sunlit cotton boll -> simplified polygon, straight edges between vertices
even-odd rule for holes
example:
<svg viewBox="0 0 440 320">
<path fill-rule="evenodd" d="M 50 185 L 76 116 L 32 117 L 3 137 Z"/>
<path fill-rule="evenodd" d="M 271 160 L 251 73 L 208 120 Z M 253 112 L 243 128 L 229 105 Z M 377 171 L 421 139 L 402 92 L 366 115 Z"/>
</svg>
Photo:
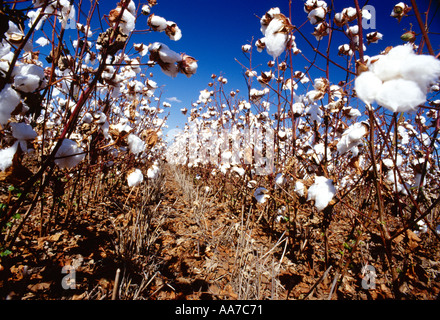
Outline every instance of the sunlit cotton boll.
<svg viewBox="0 0 440 320">
<path fill-rule="evenodd" d="M 15 142 L 12 146 L 4 149 L 0 150 L 0 171 L 4 171 L 10 167 L 13 163 L 13 158 L 15 154 L 17 151 L 18 146 L 18 142 Z"/>
<path fill-rule="evenodd" d="M 0 124 L 4 125 L 5 124 L 6 124 L 11 116 L 11 114 L 15 109 L 20 102 L 20 96 L 17 91 L 14 90 L 10 84 L 7 84 L 4 88 L 0 93 Z"/>
<path fill-rule="evenodd" d="M 424 55 L 417 55 L 410 44 L 393 47 L 387 54 L 375 56 L 371 58 L 372 63 L 368 66 L 369 70 L 360 74 L 355 81 L 355 89 L 359 98 L 369 105 L 375 101 L 380 105 L 394 112 L 406 112 L 416 110 L 419 105 L 423 104 L 426 100 L 426 95 L 430 85 L 440 77 L 440 61 L 432 56 Z"/>
<path fill-rule="evenodd" d="M 266 188 L 260 187 L 255 190 L 254 195 L 255 199 L 260 203 L 265 203 L 270 197 Z"/>
<path fill-rule="evenodd" d="M 357 96 L 363 101 L 368 104 L 370 104 L 374 102 L 379 91 L 382 85 L 382 81 L 374 73 L 370 71 L 366 71 L 361 74 L 356 78 L 355 83 L 355 88 Z"/>
<path fill-rule="evenodd" d="M 85 156 L 82 149 L 78 147 L 77 143 L 75 141 L 68 139 L 64 139 L 62 143 L 55 156 L 55 163 L 60 169 L 67 168 L 72 168 L 76 166 L 80 162 L 84 159 Z"/>
<path fill-rule="evenodd" d="M 281 55 L 285 51 L 287 39 L 287 34 L 277 31 L 283 26 L 283 22 L 278 19 L 273 19 L 269 25 L 266 30 L 266 34 L 265 38 L 266 48 L 267 53 L 273 57 L 274 59 Z"/>
<path fill-rule="evenodd" d="M 337 145 L 337 149 L 340 154 L 342 154 L 357 147 L 361 142 L 362 138 L 367 134 L 367 124 L 359 122 L 361 123 L 356 123 L 350 126 L 343 134 Z"/>
<path fill-rule="evenodd" d="M 37 136 L 37 134 L 29 124 L 23 123 L 11 123 L 12 134 L 14 138 L 15 138 L 20 141 L 20 147 L 23 151 L 27 151 L 27 145 L 26 141 L 30 141 L 35 139 Z"/>
<path fill-rule="evenodd" d="M 408 80 L 402 79 L 396 79 L 384 82 L 379 91 L 376 98 L 377 103 L 394 112 L 406 112 L 415 110 L 419 105 L 423 104 L 426 100 L 426 95 L 417 84 L 416 82 Z"/>
<path fill-rule="evenodd" d="M 300 196 L 300 197 L 304 197 L 305 196 L 306 188 L 303 182 L 299 180 L 298 179 L 295 183 L 294 192 Z"/>
<path fill-rule="evenodd" d="M 41 82 L 44 77 L 44 70 L 40 67 L 33 64 L 25 64 L 14 69 L 14 87 L 18 90 L 24 92 L 32 92 L 39 88 Z"/>
<path fill-rule="evenodd" d="M 136 168 L 137 169 L 135 169 L 127 175 L 127 182 L 129 187 L 134 187 L 138 186 L 143 182 L 143 178 L 144 178 L 142 173 L 141 170 Z"/>
<path fill-rule="evenodd" d="M 150 179 L 154 179 L 159 175 L 160 171 L 160 169 L 157 164 L 153 164 L 153 166 L 148 169 L 147 172 L 147 177 Z"/>
<path fill-rule="evenodd" d="M 316 176 L 314 184 L 308 189 L 308 201 L 313 200 L 315 201 L 315 206 L 319 212 L 326 208 L 336 193 L 336 189 L 333 185 L 333 181 L 323 176 Z"/>
<path fill-rule="evenodd" d="M 137 155 L 145 150 L 145 142 L 143 141 L 137 136 L 133 134 L 129 134 L 128 139 L 127 137 L 127 142 L 129 146 L 130 151 L 134 154 Z"/>
</svg>

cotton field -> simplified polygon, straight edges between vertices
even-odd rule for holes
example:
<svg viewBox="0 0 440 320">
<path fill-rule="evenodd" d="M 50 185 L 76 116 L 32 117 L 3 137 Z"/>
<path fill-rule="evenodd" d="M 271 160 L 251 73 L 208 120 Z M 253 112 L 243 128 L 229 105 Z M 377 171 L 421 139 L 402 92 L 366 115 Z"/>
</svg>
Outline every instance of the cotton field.
<svg viewBox="0 0 440 320">
<path fill-rule="evenodd" d="M 211 54 L 192 56 L 184 28 L 161 13 L 173 3 L 128 0 L 112 3 L 29 0 L 1 3 L 0 86 L 0 299 L 330 299 L 435 299 L 439 298 L 440 182 L 439 142 L 440 120 L 440 70 L 438 30 L 427 21 L 436 21 L 437 8 L 433 2 L 420 13 L 416 1 L 384 4 L 373 1 L 362 8 L 357 0 L 344 3 L 316 0 L 272 6 L 256 2 L 250 24 L 258 31 L 238 47 L 241 55 L 234 60 L 242 72 L 237 76 L 205 64 Z M 200 84 L 190 103 L 182 97 L 165 98 L 167 88 L 182 82 L 161 83 L 163 78 Z M 387 30 L 378 28 L 381 16 L 391 20 L 400 31 L 396 41 L 387 40 Z M 178 114 L 183 120 L 177 134 L 170 138 L 172 116 Z M 63 277 L 67 265 L 84 275 L 84 281 Z M 210 40 L 189 33 L 189 37 L 206 49 Z M 238 77 L 245 89 L 234 88 Z M 197 76 L 211 74 L 200 83 Z M 411 31 L 400 26 L 409 22 Z"/>
</svg>

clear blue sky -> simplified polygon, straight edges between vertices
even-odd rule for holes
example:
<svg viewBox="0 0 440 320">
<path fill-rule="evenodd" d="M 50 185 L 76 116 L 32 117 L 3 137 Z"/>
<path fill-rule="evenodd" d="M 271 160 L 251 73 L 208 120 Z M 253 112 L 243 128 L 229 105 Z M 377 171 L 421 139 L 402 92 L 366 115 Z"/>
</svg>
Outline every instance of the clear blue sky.
<svg viewBox="0 0 440 320">
<path fill-rule="evenodd" d="M 180 111 L 181 107 L 191 109 L 191 103 L 197 101 L 200 90 L 209 89 L 208 84 L 211 80 L 211 74 L 222 75 L 229 80 L 225 87 L 227 92 L 240 88 L 239 97 L 247 98 L 246 83 L 242 75 L 243 69 L 235 59 L 248 66 L 248 62 L 241 49 L 242 45 L 250 43 L 253 37 L 254 42 L 262 36 L 258 17 L 263 16 L 271 7 L 279 7 L 282 13 L 289 17 L 289 0 L 193 0 L 189 1 L 175 0 L 159 0 L 150 12 L 177 23 L 183 35 L 179 41 L 171 41 L 164 32 L 152 32 L 145 34 L 134 34 L 130 41 L 130 45 L 141 42 L 147 44 L 158 41 L 166 44 L 174 51 L 187 53 L 198 60 L 198 72 L 190 78 L 180 73 L 175 79 L 162 74 L 159 65 L 149 69 L 154 75 L 153 80 L 163 87 L 163 101 L 174 97 L 182 102 L 170 101 L 172 108 L 168 123 L 169 129 L 183 128 L 187 118 Z M 365 30 L 364 32 L 379 31 L 385 36 L 378 44 L 369 45 L 366 54 L 374 56 L 386 47 L 402 44 L 400 37 L 404 30 L 410 30 L 410 23 L 413 23 L 413 30 L 419 33 L 419 28 L 412 13 L 399 23 L 389 15 L 397 1 L 371 0 L 360 0 L 360 6 L 367 4 L 373 6 L 376 12 L 376 29 Z M 292 0 L 292 24 L 299 27 L 308 20 L 303 8 L 304 0 Z M 345 59 L 337 55 L 338 45 L 348 43 L 348 39 L 338 31 L 332 40 L 331 55 L 340 64 L 345 65 Z M 273 59 L 264 51 L 260 54 L 254 49 L 253 66 L 261 65 L 257 72 L 268 71 L 267 62 Z M 297 46 L 301 49 L 305 56 L 311 59 L 314 55 L 309 44 L 301 38 L 300 34 L 295 34 Z M 439 0 L 433 0 L 431 14 L 437 10 L 437 14 L 431 25 L 431 30 L 440 33 Z M 101 1 L 99 5 L 101 16 L 109 13 L 110 10 L 116 7 L 118 1 Z M 308 22 L 300 29 L 314 46 L 319 42 L 312 36 L 313 26 Z M 340 12 L 345 7 L 354 6 L 354 1 L 333 0 L 336 12 Z M 302 71 L 308 63 L 299 55 L 294 57 L 294 69 Z M 136 30 L 147 30 L 147 17 L 140 15 L 136 23 Z M 436 53 L 440 48 L 440 35 L 432 35 L 431 39 Z M 108 27 L 104 20 L 99 21 L 97 13 L 92 23 L 98 32 L 101 21 L 104 29 Z M 342 79 L 338 77 L 338 68 L 331 67 L 331 80 L 335 83 Z M 418 0 L 419 8 L 423 14 L 429 4 L 429 0 Z M 315 78 L 325 75 L 316 70 L 310 77 Z M 134 0 L 137 6 L 145 4 L 146 0 Z M 328 39 L 323 38 L 322 48 L 326 47 Z M 260 85 L 255 81 L 255 89 L 261 89 Z M 144 63 L 148 60 L 148 55 L 142 58 Z M 83 1 L 84 8 L 88 5 L 88 1 Z M 331 7 L 331 0 L 326 1 Z"/>
<path fill-rule="evenodd" d="M 168 124 L 170 130 L 178 125 L 181 129 L 187 120 L 180 112 L 180 108 L 186 107 L 190 110 L 190 105 L 198 99 L 199 91 L 208 88 L 207 84 L 211 81 L 211 74 L 222 75 L 228 79 L 227 90 L 241 89 L 240 95 L 247 96 L 245 82 L 242 75 L 243 68 L 236 62 L 235 58 L 247 66 L 248 62 L 242 52 L 241 46 L 262 37 L 258 16 L 263 16 L 267 10 L 273 7 L 279 7 L 282 13 L 289 17 L 289 0 L 256 0 L 250 1 L 225 0 L 219 1 L 195 0 L 189 1 L 159 0 L 157 5 L 152 8 L 151 12 L 177 23 L 182 31 L 183 36 L 178 42 L 172 41 L 163 33 L 152 33 L 134 37 L 132 41 L 148 43 L 156 41 L 163 42 L 176 52 L 184 52 L 198 59 L 198 73 L 189 79 L 180 73 L 174 80 L 162 74 L 158 66 L 153 68 L 154 78 L 160 85 L 165 85 L 163 98 L 177 97 L 181 102 L 171 102 L 172 106 Z M 372 0 L 367 3 L 376 9 L 376 30 L 369 30 L 365 32 L 378 31 L 385 36 L 379 43 L 368 46 L 366 54 L 371 55 L 376 55 L 387 46 L 394 46 L 402 43 L 400 36 L 404 29 L 409 30 L 412 21 L 414 31 L 420 32 L 413 16 L 403 20 L 399 23 L 389 15 L 397 1 Z M 307 14 L 303 11 L 304 0 L 292 0 L 292 24 L 300 27 L 307 19 Z M 254 49 L 253 60 L 253 65 L 262 64 L 258 71 L 267 71 L 266 63 L 272 59 L 265 51 L 259 53 Z M 344 65 L 344 59 L 337 56 L 337 47 L 341 44 L 348 43 L 348 39 L 338 34 L 332 41 L 333 57 Z M 297 33 L 296 38 L 298 47 L 310 58 L 313 54 L 310 47 Z M 315 38 L 309 34 L 314 31 L 312 25 L 308 22 L 301 30 L 313 44 L 317 44 Z M 335 0 L 335 4 L 337 13 L 345 7 L 354 6 L 354 1 L 347 1 Z M 304 70 L 305 61 L 302 57 L 296 56 L 294 62 L 296 70 Z M 146 17 L 140 17 L 137 22 L 136 29 L 143 29 L 146 25 Z M 428 4 L 427 0 L 418 1 L 420 11 L 424 13 Z M 439 50 L 439 36 L 432 36 L 434 50 Z M 431 25 L 435 31 L 439 31 L 440 18 Z M 431 11 L 435 10 L 436 5 L 434 0 Z M 323 39 L 323 46 L 327 45 L 327 38 Z M 363 6 L 366 2 L 361 0 L 359 5 Z M 324 74 L 315 73 L 316 78 Z M 259 83 L 254 84 L 259 90 Z M 337 74 L 336 68 L 332 71 Z M 331 2 L 327 1 L 329 7 Z"/>
</svg>

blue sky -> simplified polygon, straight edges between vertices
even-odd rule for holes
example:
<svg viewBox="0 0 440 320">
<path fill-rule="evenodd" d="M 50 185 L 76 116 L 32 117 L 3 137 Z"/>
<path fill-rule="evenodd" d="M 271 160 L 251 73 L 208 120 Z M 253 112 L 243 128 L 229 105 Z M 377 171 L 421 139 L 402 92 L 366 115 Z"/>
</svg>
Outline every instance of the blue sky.
<svg viewBox="0 0 440 320">
<path fill-rule="evenodd" d="M 239 96 L 247 97 L 245 80 L 242 75 L 243 69 L 235 59 L 248 66 L 248 62 L 241 49 L 242 45 L 249 43 L 254 37 L 254 42 L 262 36 L 258 17 L 263 16 L 267 10 L 273 7 L 279 7 L 282 13 L 289 17 L 289 0 L 275 0 L 239 1 L 227 0 L 217 1 L 195 0 L 191 1 L 159 0 L 157 5 L 152 8 L 151 12 L 177 23 L 183 35 L 180 41 L 172 41 L 163 33 L 152 33 L 134 36 L 132 41 L 148 43 L 157 41 L 165 43 L 173 50 L 177 52 L 184 52 L 198 59 L 198 72 L 189 79 L 180 73 L 176 78 L 171 78 L 162 74 L 158 66 L 153 67 L 154 79 L 160 85 L 165 85 L 163 98 L 176 98 L 182 102 L 170 101 L 172 106 L 168 124 L 170 129 L 183 127 L 187 117 L 181 114 L 180 108 L 186 107 L 190 109 L 191 103 L 197 101 L 200 90 L 209 89 L 207 85 L 211 80 L 211 74 L 222 75 L 228 79 L 227 92 L 231 90 L 240 89 Z M 379 31 L 385 36 L 379 43 L 368 46 L 366 54 L 373 55 L 377 54 L 386 47 L 401 44 L 400 36 L 404 30 L 409 30 L 412 21 L 414 31 L 419 32 L 418 26 L 413 16 L 403 20 L 399 23 L 389 15 L 397 1 L 372 0 L 367 3 L 374 7 L 376 12 L 376 29 L 367 31 Z M 300 26 L 307 20 L 307 16 L 303 9 L 304 0 L 292 0 L 292 24 Z M 269 71 L 266 65 L 272 58 L 264 51 L 260 54 L 254 49 L 253 58 L 253 65 L 261 65 L 258 71 Z M 332 42 L 333 57 L 345 66 L 344 58 L 337 57 L 337 46 L 348 42 L 344 36 L 338 33 Z M 297 33 L 296 40 L 298 46 L 306 56 L 311 57 L 313 53 L 309 45 Z M 315 46 L 318 42 L 309 34 L 314 31 L 309 22 L 301 30 Z M 294 59 L 295 70 L 303 70 L 306 65 L 305 60 L 297 55 Z M 345 6 L 355 6 L 353 1 L 340 1 L 335 1 L 336 11 L 340 12 Z M 146 25 L 146 17 L 140 17 L 136 25 L 136 29 L 143 29 Z M 429 1 L 418 1 L 420 12 L 426 10 Z M 439 50 L 439 36 L 432 36 L 434 50 Z M 338 68 L 332 68 L 331 73 L 337 78 Z M 439 32 L 439 22 L 433 22 L 432 26 Z M 327 37 L 323 41 L 324 49 L 327 44 Z M 363 6 L 366 2 L 361 0 L 359 5 Z M 323 76 L 317 72 L 316 77 Z M 256 87 L 260 89 L 257 82 Z"/>
<path fill-rule="evenodd" d="M 187 119 L 180 111 L 181 107 L 191 109 L 191 103 L 197 101 L 200 91 L 208 88 L 212 74 L 221 75 L 228 79 L 228 83 L 225 87 L 226 92 L 239 89 L 238 97 L 247 98 L 247 90 L 242 67 L 235 59 L 249 67 L 249 63 L 240 47 L 262 37 L 259 20 L 271 7 L 279 7 L 282 13 L 289 17 L 289 0 L 194 0 L 190 1 L 172 0 L 159 0 L 150 12 L 177 23 L 183 35 L 179 41 L 171 41 L 164 32 L 137 33 L 132 35 L 129 45 L 142 42 L 147 45 L 156 41 L 164 43 L 176 52 L 189 54 L 198 60 L 198 72 L 190 78 L 180 73 L 176 78 L 171 78 L 163 74 L 158 65 L 148 70 L 154 73 L 153 79 L 163 88 L 162 99 L 171 103 L 170 114 L 168 121 L 169 130 L 177 127 L 183 128 Z M 399 23 L 389 15 L 397 1 L 371 0 L 360 0 L 361 7 L 366 4 L 374 6 L 376 29 L 363 30 L 364 32 L 379 31 L 385 36 L 378 44 L 370 44 L 365 54 L 375 55 L 387 47 L 402 44 L 399 36 L 413 24 L 413 30 L 419 33 L 419 28 L 412 13 Z M 307 14 L 303 11 L 304 0 L 292 0 L 292 24 L 298 27 L 304 24 L 301 31 L 314 46 L 318 45 L 318 41 L 312 36 L 313 26 L 307 22 Z M 345 65 L 345 58 L 337 55 L 338 45 L 348 43 L 348 39 L 340 32 L 335 32 L 332 40 L 331 55 L 340 65 Z M 267 62 L 273 59 L 264 51 L 260 53 L 253 49 L 253 66 L 259 66 L 257 72 L 268 71 Z M 431 37 L 435 52 L 440 50 L 440 20 L 438 12 L 430 27 L 439 34 Z M 296 42 L 298 47 L 307 58 L 311 59 L 315 55 L 309 44 L 296 32 Z M 101 1 L 99 5 L 101 17 L 116 7 L 118 1 Z M 341 73 L 339 69 L 331 65 L 331 79 L 334 84 L 345 78 L 345 72 Z M 354 1 L 333 0 L 336 12 L 340 12 L 345 7 L 354 6 Z M 294 70 L 304 71 L 307 61 L 299 55 L 293 59 Z M 147 17 L 140 15 L 136 23 L 136 30 L 147 30 Z M 100 23 L 107 29 L 106 21 L 98 20 L 98 13 L 92 23 L 95 31 L 99 31 Z M 419 10 L 423 13 L 429 4 L 429 0 L 418 0 Z M 312 79 L 326 75 L 315 69 L 311 74 Z M 438 0 L 432 3 L 431 14 L 438 8 Z M 324 37 L 320 48 L 326 49 L 328 38 Z M 137 6 L 145 4 L 147 0 L 134 0 Z M 260 85 L 255 81 L 255 89 L 261 89 Z M 148 55 L 142 58 L 144 63 L 148 60 Z M 323 65 L 323 60 L 318 58 L 318 64 Z M 83 5 L 87 6 L 89 1 L 84 1 Z M 326 2 L 331 6 L 331 1 Z M 133 49 L 128 53 L 134 53 Z"/>
</svg>

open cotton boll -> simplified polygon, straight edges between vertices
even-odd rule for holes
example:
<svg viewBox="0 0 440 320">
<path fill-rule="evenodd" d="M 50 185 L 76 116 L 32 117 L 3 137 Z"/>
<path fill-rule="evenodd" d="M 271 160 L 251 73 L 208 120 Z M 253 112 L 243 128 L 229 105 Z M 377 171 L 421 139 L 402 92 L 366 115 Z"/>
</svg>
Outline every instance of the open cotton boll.
<svg viewBox="0 0 440 320">
<path fill-rule="evenodd" d="M 18 146 L 18 142 L 15 142 L 12 146 L 4 149 L 0 150 L 0 171 L 4 171 L 10 167 L 13 163 L 13 158 L 15 154 L 17 151 Z"/>
<path fill-rule="evenodd" d="M 119 26 L 121 30 L 122 33 L 127 35 L 131 33 L 134 30 L 135 26 L 135 16 L 127 10 L 124 10 Z"/>
<path fill-rule="evenodd" d="M 361 141 L 361 140 L 367 133 L 367 128 L 366 124 L 362 123 L 356 123 L 352 125 L 343 133 L 343 134 L 337 145 L 337 149 L 340 154 L 342 154 L 358 146 Z"/>
<path fill-rule="evenodd" d="M 403 63 L 402 63 L 400 72 L 403 78 L 414 81 L 419 85 L 422 90 L 428 90 L 430 84 L 434 83 L 440 76 L 440 61 L 433 56 L 429 55 L 415 55 L 408 59 Z"/>
<path fill-rule="evenodd" d="M 355 88 L 357 96 L 364 102 L 367 104 L 370 104 L 374 102 L 379 91 L 382 85 L 382 82 L 378 76 L 374 73 L 370 71 L 367 71 L 362 73 L 356 78 L 355 83 Z"/>
<path fill-rule="evenodd" d="M 127 182 L 129 187 L 134 187 L 138 186 L 143 182 L 143 178 L 144 178 L 142 173 L 141 170 L 136 168 L 137 169 L 135 169 L 127 175 Z"/>
<path fill-rule="evenodd" d="M 147 171 L 147 177 L 150 179 L 154 179 L 159 175 L 160 171 L 160 169 L 156 163 L 155 162 Z"/>
<path fill-rule="evenodd" d="M 55 156 L 55 163 L 60 169 L 67 168 L 72 168 L 76 166 L 80 162 L 84 159 L 85 155 L 81 153 L 84 151 L 80 148 L 79 148 L 76 142 L 72 140 L 68 139 L 64 139 L 62 143 Z"/>
<path fill-rule="evenodd" d="M 130 151 L 134 154 L 137 155 L 145 150 L 145 142 L 143 141 L 137 136 L 131 133 L 131 134 L 128 135 L 127 142 L 129 146 Z"/>
<path fill-rule="evenodd" d="M 3 125 L 7 123 L 11 116 L 11 114 L 15 109 L 20 102 L 20 96 L 17 91 L 14 90 L 10 84 L 7 84 L 0 93 L 0 124 Z"/>
<path fill-rule="evenodd" d="M 333 185 L 333 181 L 323 176 L 316 176 L 314 184 L 308 189 L 308 201 L 313 200 L 315 201 L 315 207 L 320 211 L 326 208 L 336 193 L 336 189 Z"/>
<path fill-rule="evenodd" d="M 50 41 L 45 37 L 41 37 L 39 38 L 35 41 L 35 42 L 42 47 L 46 46 L 46 45 L 50 44 Z"/>
<path fill-rule="evenodd" d="M 164 31 L 167 27 L 167 21 L 165 18 L 155 15 L 156 14 L 151 14 L 147 22 L 150 27 L 153 31 L 160 31 L 158 32 Z"/>
<path fill-rule="evenodd" d="M 181 55 L 177 53 L 172 50 L 167 46 L 163 44 L 162 44 L 160 49 L 159 51 L 159 55 L 162 61 L 166 63 L 170 63 L 170 64 L 178 62 L 182 60 L 182 59 Z"/>
<path fill-rule="evenodd" d="M 415 110 L 420 105 L 426 101 L 426 95 L 417 84 L 416 82 L 399 78 L 384 82 L 379 91 L 376 97 L 376 102 L 380 105 L 394 112 L 406 112 Z"/>
<path fill-rule="evenodd" d="M 37 136 L 37 134 L 29 124 L 23 123 L 12 123 L 10 124 L 12 131 L 12 136 L 18 140 L 34 140 Z"/>
<path fill-rule="evenodd" d="M 234 166 L 231 171 L 234 172 L 236 172 L 238 175 L 243 176 L 244 176 L 245 172 L 245 169 L 244 169 L 240 167 L 236 167 Z"/>
<path fill-rule="evenodd" d="M 265 31 L 265 36 L 266 52 L 270 55 L 275 59 L 283 53 L 286 47 L 287 39 L 287 34 L 278 31 L 283 28 L 283 21 L 279 19 L 275 18 L 270 22 Z"/>
<path fill-rule="evenodd" d="M 300 196 L 300 197 L 304 197 L 305 196 L 306 188 L 303 182 L 299 180 L 298 179 L 295 183 L 294 192 Z"/>
<path fill-rule="evenodd" d="M 370 65 L 370 70 L 378 77 L 383 81 L 385 81 L 401 77 L 401 66 L 405 63 L 409 61 L 409 59 L 415 56 L 415 53 L 410 45 L 402 45 L 392 48 L 387 54 L 376 56 L 371 58 L 371 61 L 376 61 Z"/>
<path fill-rule="evenodd" d="M 255 199 L 260 203 L 265 203 L 267 199 L 271 198 L 270 197 L 270 196 L 267 189 L 262 187 L 260 187 L 255 190 L 254 195 Z"/>
<path fill-rule="evenodd" d="M 286 180 L 284 174 L 280 173 L 276 175 L 275 184 L 281 186 L 286 182 Z"/>
<path fill-rule="evenodd" d="M 44 77 L 44 70 L 40 67 L 33 64 L 26 64 L 15 68 L 13 73 L 14 77 L 14 87 L 18 90 L 24 92 L 32 92 L 39 88 L 40 84 Z"/>
</svg>

